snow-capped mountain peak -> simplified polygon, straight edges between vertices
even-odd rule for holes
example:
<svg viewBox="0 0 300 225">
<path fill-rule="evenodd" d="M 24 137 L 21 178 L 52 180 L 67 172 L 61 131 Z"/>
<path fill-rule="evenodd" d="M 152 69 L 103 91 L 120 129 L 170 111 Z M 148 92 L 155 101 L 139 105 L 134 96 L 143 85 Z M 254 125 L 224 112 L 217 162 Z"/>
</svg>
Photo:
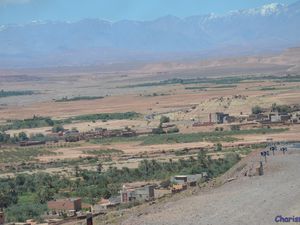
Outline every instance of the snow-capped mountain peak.
<svg viewBox="0 0 300 225">
<path fill-rule="evenodd" d="M 254 8 L 248 9 L 238 10 L 230 12 L 230 15 L 249 15 L 253 16 L 258 15 L 262 16 L 277 15 L 283 12 L 286 8 L 287 7 L 283 4 L 277 3 L 273 3 L 265 5 L 264 5 L 258 8 Z"/>
<path fill-rule="evenodd" d="M 173 55 L 216 54 L 223 51 L 224 54 L 251 53 L 279 50 L 287 47 L 300 46 L 300 0 L 288 6 L 274 3 L 257 8 L 240 10 L 223 15 L 210 14 L 204 15 L 196 15 L 185 18 L 167 16 L 150 21 L 136 21 L 126 20 L 113 22 L 97 19 L 87 19 L 75 22 L 66 22 L 36 21 L 25 24 L 0 25 L 0 67 L 26 66 L 35 65 L 50 65 L 81 64 L 93 62 L 102 63 L 116 61 L 121 62 L 139 59 L 145 60 L 157 58 L 162 59 L 167 59 Z M 73 57 L 64 57 L 69 54 Z"/>
<path fill-rule="evenodd" d="M 285 6 L 285 5 L 277 3 L 270 3 L 272 4 L 265 5 L 261 7 L 260 12 L 261 15 L 265 15 L 276 14 L 280 13 Z"/>
<path fill-rule="evenodd" d="M 5 30 L 6 28 L 6 26 L 4 25 L 0 25 L 0 32 Z"/>
</svg>

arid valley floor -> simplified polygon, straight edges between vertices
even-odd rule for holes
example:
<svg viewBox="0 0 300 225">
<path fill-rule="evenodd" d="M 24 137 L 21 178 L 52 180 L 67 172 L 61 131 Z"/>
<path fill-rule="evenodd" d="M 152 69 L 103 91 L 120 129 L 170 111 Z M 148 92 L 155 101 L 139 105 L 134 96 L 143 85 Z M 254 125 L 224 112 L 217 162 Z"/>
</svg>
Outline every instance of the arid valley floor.
<svg viewBox="0 0 300 225">
<path fill-rule="evenodd" d="M 17 70 L 0 70 L 0 85 L 4 92 L 9 93 L 15 91 L 32 91 L 28 94 L 0 98 L 0 129 L 11 137 L 17 136 L 23 131 L 30 138 L 40 134 L 44 137 L 55 138 L 38 145 L 19 146 L 21 142 L 0 144 L 0 178 L 14 177 L 19 174 L 31 174 L 42 172 L 68 177 L 75 180 L 75 169 L 97 171 L 100 162 L 104 172 L 113 168 L 123 168 L 136 169 L 144 160 L 170 163 L 197 158 L 198 153 L 205 150 L 212 159 L 221 159 L 231 152 L 237 153 L 242 160 L 238 164 L 244 163 L 241 170 L 236 166 L 221 176 L 209 180 L 206 186 L 200 185 L 177 195 L 164 197 L 160 200 L 126 209 L 112 210 L 94 220 L 96 224 L 217 224 L 273 224 L 276 215 L 299 216 L 299 205 L 296 200 L 299 196 L 299 150 L 293 149 L 285 155 L 279 153 L 266 164 L 264 176 L 241 176 L 242 168 L 257 166 L 260 160 L 259 153 L 270 143 L 293 143 L 300 142 L 300 124 L 298 120 L 300 113 L 300 48 L 292 48 L 280 53 L 266 56 L 253 56 L 202 61 L 174 62 L 77 68 L 72 67 Z M 53 127 L 49 125 L 26 127 L 26 120 L 42 118 L 42 122 L 48 118 L 62 126 L 67 131 L 77 131 L 78 140 L 66 141 L 65 133 L 54 132 Z M 264 113 L 269 115 L 278 106 L 286 106 L 289 110 L 288 120 L 264 121 Z M 100 130 L 121 132 L 117 136 L 96 138 L 86 138 L 89 132 Z M 222 123 L 211 121 L 211 115 L 220 112 L 232 119 Z M 254 106 L 265 111 L 260 113 L 263 118 L 252 117 Z M 159 178 L 145 182 L 160 183 Z M 134 113 L 134 116 L 124 117 L 127 112 Z M 162 133 L 156 134 L 154 129 L 162 129 Z M 169 118 L 167 122 L 161 122 L 162 117 Z M 105 114 L 107 118 L 100 118 L 99 114 Z M 132 132 L 130 136 L 122 135 L 127 132 Z M 219 144 L 223 148 L 215 150 Z M 234 181 L 226 183 L 233 177 Z"/>
</svg>

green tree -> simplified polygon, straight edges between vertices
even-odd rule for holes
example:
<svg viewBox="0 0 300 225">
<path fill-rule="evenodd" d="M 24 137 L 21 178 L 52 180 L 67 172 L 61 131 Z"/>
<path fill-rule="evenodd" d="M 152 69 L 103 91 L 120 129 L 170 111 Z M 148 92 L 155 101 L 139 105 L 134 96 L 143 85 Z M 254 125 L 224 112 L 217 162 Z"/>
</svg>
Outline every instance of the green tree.
<svg viewBox="0 0 300 225">
<path fill-rule="evenodd" d="M 24 132 L 20 132 L 18 135 L 19 140 L 22 141 L 27 141 L 29 139 L 26 133 Z"/>
<path fill-rule="evenodd" d="M 6 132 L 0 132 L 0 143 L 5 143 L 9 141 L 10 137 L 10 135 L 5 133 Z"/>
<path fill-rule="evenodd" d="M 166 116 L 162 116 L 160 119 L 160 122 L 161 124 L 170 122 L 170 118 Z"/>
<path fill-rule="evenodd" d="M 217 143 L 215 146 L 215 151 L 222 151 L 222 144 L 221 143 Z"/>
<path fill-rule="evenodd" d="M 272 111 L 274 112 L 283 113 L 287 113 L 292 112 L 292 110 L 290 106 L 286 105 L 278 105 L 275 103 L 273 103 L 272 106 Z"/>
<path fill-rule="evenodd" d="M 153 134 L 161 134 L 165 133 L 162 127 L 160 126 L 157 128 L 153 128 L 152 131 Z"/>
<path fill-rule="evenodd" d="M 208 152 L 204 151 L 201 150 L 198 154 L 197 156 L 197 160 L 199 167 L 206 168 L 208 168 L 208 158 L 206 153 Z"/>
<path fill-rule="evenodd" d="M 63 131 L 64 131 L 64 127 L 61 125 L 54 125 L 52 129 L 53 134 L 54 133 L 57 133 Z"/>
<path fill-rule="evenodd" d="M 0 184 L 0 209 L 2 209 L 8 207 L 9 205 L 17 203 L 18 197 L 18 196 L 15 190 L 11 185 L 7 184 Z"/>
<path fill-rule="evenodd" d="M 40 220 L 40 215 L 42 215 L 47 209 L 46 205 L 42 204 L 17 204 L 19 205 L 14 205 L 6 209 L 6 217 L 9 223 L 10 222 L 24 222 L 29 218 Z"/>
<path fill-rule="evenodd" d="M 46 203 L 47 201 L 52 200 L 54 196 L 54 192 L 49 188 L 45 187 L 42 187 L 38 188 L 38 189 L 36 193 L 37 193 L 37 201 L 42 204 Z"/>
<path fill-rule="evenodd" d="M 45 118 L 45 122 L 50 126 L 54 126 L 54 121 L 50 118 Z"/>
<path fill-rule="evenodd" d="M 263 112 L 263 109 L 259 106 L 254 106 L 252 109 L 252 114 L 258 114 Z"/>
</svg>

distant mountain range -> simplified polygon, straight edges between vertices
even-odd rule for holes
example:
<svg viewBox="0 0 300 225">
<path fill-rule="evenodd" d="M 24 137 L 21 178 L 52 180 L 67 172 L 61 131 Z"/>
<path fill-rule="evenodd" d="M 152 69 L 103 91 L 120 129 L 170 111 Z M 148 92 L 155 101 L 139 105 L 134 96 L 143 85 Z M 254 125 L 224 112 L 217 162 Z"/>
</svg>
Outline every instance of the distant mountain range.
<svg viewBox="0 0 300 225">
<path fill-rule="evenodd" d="M 183 59 L 216 56 L 233 56 L 247 54 L 254 54 L 281 50 L 288 47 L 300 46 L 300 1 L 290 5 L 283 5 L 275 3 L 263 6 L 259 8 L 234 11 L 222 16 L 213 14 L 180 18 L 172 16 L 167 16 L 151 21 L 127 21 L 111 22 L 95 19 L 87 19 L 73 23 L 63 22 L 34 22 L 27 24 L 0 25 L 0 67 L 28 67 L 90 65 L 106 63 L 116 63 L 132 61 L 149 61 Z"/>
</svg>

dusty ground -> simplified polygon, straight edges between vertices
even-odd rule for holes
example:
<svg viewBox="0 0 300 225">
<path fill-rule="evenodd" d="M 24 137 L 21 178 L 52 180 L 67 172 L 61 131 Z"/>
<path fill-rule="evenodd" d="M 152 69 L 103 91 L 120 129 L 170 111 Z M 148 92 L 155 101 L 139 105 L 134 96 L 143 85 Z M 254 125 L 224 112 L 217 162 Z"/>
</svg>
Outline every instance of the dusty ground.
<svg viewBox="0 0 300 225">
<path fill-rule="evenodd" d="M 286 155 L 278 154 L 275 157 L 271 156 L 268 161 L 264 176 L 247 177 L 243 177 L 233 181 L 213 190 L 183 199 L 154 205 L 141 212 L 134 213 L 126 220 L 120 223 L 123 225 L 193 225 L 205 224 L 206 225 L 237 225 L 246 224 L 266 225 L 277 224 L 274 220 L 276 216 L 281 215 L 285 217 L 300 216 L 300 204 L 297 200 L 300 196 L 300 178 L 297 173 L 300 169 L 299 159 L 300 161 L 300 148 Z"/>
<path fill-rule="evenodd" d="M 253 106 L 258 105 L 269 108 L 273 103 L 282 104 L 299 104 L 300 88 L 300 82 L 277 83 L 270 81 L 245 82 L 231 88 L 209 88 L 205 91 L 197 89 L 187 90 L 187 86 L 206 86 L 206 84 L 184 85 L 172 85 L 131 88 L 120 88 L 120 86 L 140 83 L 155 82 L 172 78 L 219 77 L 250 75 L 276 75 L 299 74 L 300 68 L 300 49 L 294 49 L 275 56 L 257 57 L 246 57 L 235 59 L 224 59 L 198 62 L 176 62 L 142 65 L 133 69 L 71 68 L 40 69 L 30 70 L 0 71 L 0 86 L 8 90 L 32 90 L 40 93 L 36 95 L 0 98 L 0 123 L 4 123 L 8 119 L 21 119 L 30 118 L 35 115 L 52 117 L 58 119 L 77 115 L 101 113 L 122 112 L 134 111 L 146 115 L 153 114 L 157 115 L 154 122 L 148 123 L 145 119 L 101 122 L 84 122 L 66 125 L 68 129 L 75 127 L 81 131 L 85 131 L 100 127 L 111 129 L 119 129 L 127 126 L 141 130 L 150 129 L 157 126 L 161 113 L 171 117 L 172 123 L 176 123 L 182 133 L 212 131 L 218 125 L 211 127 L 192 127 L 193 120 L 198 121 L 208 121 L 208 113 L 222 111 L 232 115 L 249 114 Z M 300 216 L 299 192 L 300 180 L 298 173 L 300 169 L 300 155 L 297 151 L 285 156 L 279 155 L 275 157 L 271 157 L 268 163 L 265 176 L 248 178 L 243 177 L 212 190 L 202 192 L 198 195 L 177 200 L 173 198 L 166 203 L 158 203 L 133 213 L 120 224 L 126 225 L 159 224 L 185 225 L 202 224 L 208 225 L 221 224 L 239 225 L 244 224 L 266 225 L 273 224 L 275 216 L 279 215 L 288 216 Z M 185 148 L 212 147 L 213 143 L 203 142 L 168 144 L 142 146 L 137 142 L 113 143 L 107 145 L 92 145 L 88 143 L 82 143 L 76 147 L 63 147 L 53 150 L 59 154 L 52 156 L 39 156 L 38 159 L 45 162 L 54 160 L 69 159 L 76 159 L 83 156 L 87 156 L 84 151 L 94 149 L 106 149 L 110 148 L 122 150 L 126 154 L 138 156 L 144 153 L 151 154 L 164 151 L 179 150 Z M 300 125 L 294 125 L 288 131 L 280 134 L 250 135 L 237 136 L 240 140 L 233 143 L 221 143 L 226 147 L 242 144 L 252 144 L 264 142 L 270 137 L 275 141 L 291 141 L 300 140 Z M 56 102 L 52 99 L 58 99 L 65 97 L 83 96 L 103 96 L 105 98 L 91 101 Z M 120 167 L 136 167 L 140 159 L 130 159 L 113 165 Z M 48 133 L 51 127 L 32 129 L 24 129 L 29 134 L 40 133 Z M 60 172 L 62 168 L 52 168 L 47 172 Z M 168 160 L 169 154 L 159 156 L 161 160 Z M 276 87 L 276 90 L 260 90 L 264 87 Z M 14 134 L 22 130 L 12 130 L 7 133 Z M 153 93 L 160 95 L 153 98 Z M 67 174 L 69 168 L 64 168 Z"/>
<path fill-rule="evenodd" d="M 8 90 L 30 90 L 37 91 L 38 95 L 9 97 L 0 99 L 0 120 L 9 119 L 20 119 L 29 118 L 35 115 L 58 117 L 65 117 L 93 113 L 134 111 L 146 114 L 158 112 L 167 112 L 184 108 L 189 108 L 195 104 L 199 107 L 184 116 L 179 113 L 173 116 L 179 119 L 202 118 L 207 118 L 207 114 L 211 111 L 220 110 L 234 114 L 242 112 L 248 114 L 253 105 L 270 105 L 275 102 L 279 104 L 290 104 L 297 103 L 300 92 L 299 84 L 285 84 L 289 87 L 295 86 L 293 89 L 270 91 L 262 91 L 258 88 L 265 86 L 281 86 L 277 83 L 267 82 L 241 83 L 236 88 L 210 89 L 206 91 L 192 90 L 185 90 L 183 85 L 173 85 L 132 88 L 118 88 L 124 85 L 159 81 L 174 78 L 242 76 L 243 75 L 272 75 L 295 74 L 299 73 L 300 57 L 300 49 L 291 49 L 277 55 L 262 57 L 246 57 L 205 61 L 163 63 L 142 65 L 137 66 L 133 69 L 115 68 L 106 69 L 102 68 L 64 68 L 21 70 L 0 70 L 0 86 Z M 52 100 L 67 97 L 81 96 L 104 96 L 106 98 L 92 101 L 83 101 L 56 103 Z M 230 98 L 237 94 L 247 96 L 246 100 L 230 99 L 221 103 L 214 98 L 223 97 Z M 154 93 L 163 94 L 165 96 L 149 97 L 144 97 Z M 202 86 L 200 84 L 188 86 Z"/>
<path fill-rule="evenodd" d="M 59 119 L 77 115 L 101 113 L 123 112 L 134 111 L 142 114 L 141 118 L 134 120 L 119 120 L 103 122 L 80 122 L 63 126 L 68 129 L 75 127 L 82 132 L 100 127 L 110 129 L 121 129 L 127 126 L 139 131 L 150 131 L 158 125 L 161 114 L 171 117 L 171 122 L 177 125 L 181 133 L 191 133 L 211 131 L 220 125 L 205 127 L 192 127 L 194 121 L 208 121 L 209 113 L 220 111 L 234 115 L 249 114 L 253 106 L 258 105 L 269 108 L 273 103 L 282 104 L 299 104 L 300 88 L 300 82 L 277 83 L 269 80 L 244 82 L 238 84 L 234 87 L 226 88 L 216 88 L 217 84 L 197 84 L 183 85 L 179 84 L 130 88 L 120 88 L 120 86 L 160 81 L 175 78 L 220 77 L 251 75 L 275 75 L 298 74 L 300 62 L 300 49 L 288 50 L 275 56 L 257 57 L 247 57 L 204 61 L 182 62 L 167 62 L 155 64 L 140 65 L 128 68 L 64 68 L 0 71 L 0 86 L 8 90 L 34 90 L 40 94 L 35 95 L 0 98 L 0 124 L 6 123 L 6 119 L 20 119 L 31 118 L 35 115 L 44 116 L 49 116 L 55 119 Z M 58 155 L 41 156 L 37 158 L 44 162 L 63 159 L 74 159 L 87 156 L 84 151 L 92 149 L 103 149 L 112 148 L 121 150 L 128 154 L 136 155 L 175 150 L 181 150 L 185 148 L 211 147 L 214 143 L 202 142 L 152 145 L 144 146 L 137 142 L 127 142 L 125 143 L 111 143 L 107 145 L 93 145 L 89 143 L 81 143 L 79 147 L 70 147 L 66 146 L 53 149 Z M 225 147 L 244 144 L 265 142 L 267 138 L 272 138 L 276 141 L 291 140 L 299 140 L 300 126 L 292 126 L 289 131 L 281 134 L 251 135 L 237 136 L 240 140 L 234 143 L 222 143 Z M 56 102 L 52 99 L 58 99 L 65 97 L 81 96 L 104 96 L 104 98 L 90 101 Z M 12 135 L 23 131 L 30 135 L 38 133 L 51 133 L 51 127 L 6 131 Z M 184 89 L 188 87 L 203 86 L 210 86 L 205 91 L 197 89 Z M 156 115 L 154 120 L 149 123 L 143 116 L 151 114 Z M 277 90 L 260 90 L 264 87 L 275 87 Z M 221 125 L 226 130 L 230 129 L 230 125 Z M 125 166 L 137 165 L 136 161 Z M 153 97 L 153 92 L 159 95 Z"/>
<path fill-rule="evenodd" d="M 250 113 L 251 109 L 255 105 L 271 106 L 275 102 L 278 104 L 293 104 L 298 103 L 298 97 L 300 94 L 300 88 L 292 88 L 294 84 L 288 84 L 286 88 L 290 87 L 292 89 L 273 91 L 249 90 L 246 89 L 254 86 L 261 85 L 260 83 L 249 83 L 247 84 L 240 84 L 237 88 L 213 89 L 205 92 L 201 91 L 184 90 L 184 87 L 168 86 L 170 87 L 158 88 L 164 92 L 173 91 L 170 95 L 151 97 L 147 97 L 130 94 L 111 96 L 102 99 L 90 101 L 85 101 L 67 102 L 59 103 L 51 101 L 37 102 L 31 104 L 12 106 L 6 106 L 0 107 L 0 119 L 19 119 L 30 118 L 34 115 L 49 116 L 56 118 L 64 118 L 77 115 L 99 113 L 123 112 L 134 111 L 144 114 L 161 113 L 169 113 L 172 118 L 181 120 L 183 119 L 190 120 L 191 118 L 198 119 L 203 119 L 207 120 L 209 113 L 213 111 L 224 111 L 236 115 L 242 112 L 246 114 Z M 241 94 L 247 98 L 244 99 L 235 99 L 234 95 Z M 219 100 L 220 96 L 226 98 L 225 100 Z M 19 97 L 20 102 L 26 96 Z M 184 113 L 189 109 L 189 113 Z M 191 110 L 194 105 L 196 108 Z M 150 92 L 156 92 L 155 90 Z"/>
<path fill-rule="evenodd" d="M 113 120 L 105 122 L 100 121 L 92 122 L 81 122 L 70 124 L 63 125 L 65 129 L 70 129 L 75 128 L 81 131 L 82 132 L 86 132 L 92 130 L 96 128 L 106 128 L 110 130 L 115 129 L 124 129 L 126 126 L 130 128 L 138 129 L 143 131 L 148 129 L 147 122 L 148 121 L 142 120 Z M 52 133 L 51 129 L 53 128 L 51 127 L 43 127 L 39 128 L 23 129 L 14 130 L 10 130 L 6 132 L 11 135 L 16 134 L 20 132 L 24 132 L 30 135 L 31 134 L 35 134 L 39 133 L 48 134 Z"/>
<path fill-rule="evenodd" d="M 48 161 L 62 159 L 72 159 L 85 156 L 84 151 L 90 150 L 101 149 L 117 149 L 121 150 L 126 154 L 136 155 L 143 154 L 156 153 L 164 151 L 165 152 L 172 151 L 181 150 L 185 148 L 210 148 L 214 146 L 214 143 L 208 142 L 177 143 L 167 144 L 147 145 L 143 145 L 139 142 L 127 142 L 123 143 L 110 143 L 109 145 L 105 144 L 96 144 L 82 143 L 83 146 L 73 147 L 63 147 L 53 151 L 59 154 L 55 155 L 45 156 L 39 156 L 38 159 L 42 161 Z M 266 142 L 267 138 L 272 138 L 274 142 L 291 141 L 300 141 L 300 125 L 294 125 L 289 128 L 289 130 L 282 133 L 273 134 L 249 135 L 235 135 L 240 141 L 231 142 L 227 142 L 221 143 L 225 147 L 232 147 L 244 144 L 254 144 Z"/>
</svg>

